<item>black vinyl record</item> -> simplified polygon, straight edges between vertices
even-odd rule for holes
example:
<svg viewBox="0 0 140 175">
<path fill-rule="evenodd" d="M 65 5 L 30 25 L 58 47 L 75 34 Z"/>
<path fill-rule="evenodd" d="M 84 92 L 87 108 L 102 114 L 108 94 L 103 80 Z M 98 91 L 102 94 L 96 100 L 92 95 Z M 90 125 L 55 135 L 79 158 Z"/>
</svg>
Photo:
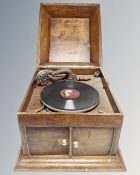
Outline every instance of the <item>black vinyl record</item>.
<svg viewBox="0 0 140 175">
<path fill-rule="evenodd" d="M 40 96 L 41 98 L 41 102 L 48 108 L 55 111 L 64 111 L 79 112 L 83 112 L 88 111 L 96 107 L 99 102 L 99 94 L 97 90 L 91 86 L 81 82 L 64 80 L 65 81 L 61 81 L 55 82 L 45 86 L 41 92 Z"/>
</svg>

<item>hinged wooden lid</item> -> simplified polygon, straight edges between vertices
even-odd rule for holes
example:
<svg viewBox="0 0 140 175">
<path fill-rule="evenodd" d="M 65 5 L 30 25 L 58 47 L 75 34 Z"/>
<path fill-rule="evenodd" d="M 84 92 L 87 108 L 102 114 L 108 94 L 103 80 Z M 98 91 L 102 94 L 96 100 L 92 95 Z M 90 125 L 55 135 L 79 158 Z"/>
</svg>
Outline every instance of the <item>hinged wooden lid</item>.
<svg viewBox="0 0 140 175">
<path fill-rule="evenodd" d="M 39 34 L 38 47 L 37 62 L 39 67 L 45 67 L 46 65 L 50 65 L 54 66 L 58 65 L 67 66 L 67 65 L 74 66 L 97 66 L 95 67 L 101 66 L 101 39 L 100 16 L 100 8 L 99 4 L 40 4 Z"/>
</svg>

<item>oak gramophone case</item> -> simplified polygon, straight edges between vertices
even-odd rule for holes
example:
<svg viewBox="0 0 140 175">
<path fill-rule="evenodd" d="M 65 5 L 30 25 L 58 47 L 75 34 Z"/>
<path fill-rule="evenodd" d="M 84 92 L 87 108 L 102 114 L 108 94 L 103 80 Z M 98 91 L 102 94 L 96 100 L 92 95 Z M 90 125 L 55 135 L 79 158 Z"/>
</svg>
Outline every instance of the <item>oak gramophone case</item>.
<svg viewBox="0 0 140 175">
<path fill-rule="evenodd" d="M 40 5 L 39 27 L 38 36 L 37 59 L 37 63 L 36 70 L 26 93 L 17 115 L 21 137 L 21 146 L 17 160 L 15 170 L 24 171 L 125 171 L 125 166 L 118 146 L 120 134 L 123 121 L 123 114 L 110 89 L 109 84 L 102 70 L 101 34 L 100 13 L 100 4 L 46 4 L 44 3 Z M 51 70 L 55 71 L 63 68 L 68 68 L 78 77 L 86 76 L 90 79 L 84 83 L 94 87 L 98 91 L 100 98 L 98 105 L 92 110 L 84 112 L 54 111 L 49 110 L 35 112 L 41 107 L 40 96 L 43 87 L 36 85 L 36 77 L 39 71 L 44 70 Z M 56 99 L 57 103 L 61 103 L 60 101 Z"/>
</svg>

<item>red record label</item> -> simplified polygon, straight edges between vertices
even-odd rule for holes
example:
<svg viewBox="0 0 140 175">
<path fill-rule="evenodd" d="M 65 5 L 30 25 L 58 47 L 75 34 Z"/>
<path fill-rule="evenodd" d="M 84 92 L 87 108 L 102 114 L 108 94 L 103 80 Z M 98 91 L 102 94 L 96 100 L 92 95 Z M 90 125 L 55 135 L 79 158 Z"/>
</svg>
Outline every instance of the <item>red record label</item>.
<svg viewBox="0 0 140 175">
<path fill-rule="evenodd" d="M 60 91 L 60 95 L 65 98 L 68 99 L 73 99 L 79 97 L 80 93 L 78 90 L 74 89 L 64 89 Z"/>
</svg>

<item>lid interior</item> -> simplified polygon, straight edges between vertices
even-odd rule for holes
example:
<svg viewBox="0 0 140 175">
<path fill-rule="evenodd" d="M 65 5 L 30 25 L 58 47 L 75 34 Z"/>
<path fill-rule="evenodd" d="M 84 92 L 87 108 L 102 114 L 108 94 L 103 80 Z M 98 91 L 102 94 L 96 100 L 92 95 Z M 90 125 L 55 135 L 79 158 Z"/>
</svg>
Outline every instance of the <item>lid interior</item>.
<svg viewBox="0 0 140 175">
<path fill-rule="evenodd" d="M 50 45 L 49 60 L 51 62 L 90 62 L 90 57 L 89 38 L 89 19 L 87 18 L 52 18 L 51 21 L 50 41 Z"/>
<path fill-rule="evenodd" d="M 40 9 L 40 17 L 39 32 L 38 55 L 38 65 L 44 65 L 48 63 L 67 62 L 71 62 L 91 63 L 96 66 L 100 66 L 101 56 L 100 30 L 100 22 L 99 5 L 97 4 L 79 5 L 81 4 L 41 4 Z"/>
</svg>

